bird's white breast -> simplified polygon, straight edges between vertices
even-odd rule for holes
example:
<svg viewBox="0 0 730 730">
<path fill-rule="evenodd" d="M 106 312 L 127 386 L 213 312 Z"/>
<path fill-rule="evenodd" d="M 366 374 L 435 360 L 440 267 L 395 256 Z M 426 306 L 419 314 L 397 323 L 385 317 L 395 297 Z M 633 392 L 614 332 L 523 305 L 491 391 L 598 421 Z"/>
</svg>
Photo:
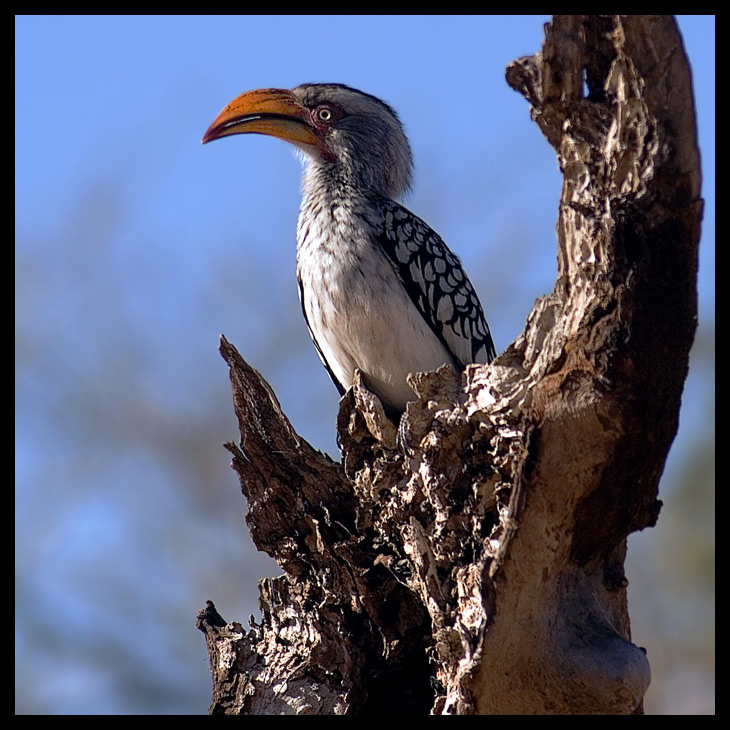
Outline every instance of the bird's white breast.
<svg viewBox="0 0 730 730">
<path fill-rule="evenodd" d="M 363 372 L 367 385 L 389 407 L 404 411 L 406 402 L 416 397 L 406 381 L 407 373 L 432 370 L 453 360 L 407 295 L 393 266 L 373 238 L 371 228 L 356 211 L 343 206 L 323 207 L 314 210 L 303 208 L 299 223 L 297 265 L 305 313 L 312 335 L 334 375 L 346 389 L 352 385 L 355 367 Z"/>
</svg>

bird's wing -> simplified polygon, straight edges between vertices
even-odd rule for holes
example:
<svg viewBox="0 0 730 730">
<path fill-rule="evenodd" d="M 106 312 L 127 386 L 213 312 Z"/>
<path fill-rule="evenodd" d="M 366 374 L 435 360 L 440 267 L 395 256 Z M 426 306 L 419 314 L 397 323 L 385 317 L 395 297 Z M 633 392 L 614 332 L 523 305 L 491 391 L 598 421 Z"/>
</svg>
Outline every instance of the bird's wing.
<svg viewBox="0 0 730 730">
<path fill-rule="evenodd" d="M 310 325 L 307 315 L 304 299 L 303 285 L 300 277 L 297 274 L 299 293 L 299 297 L 305 321 L 311 337 L 321 361 L 337 389 L 341 398 L 345 394 L 346 388 L 338 379 L 335 375 L 326 359 Z"/>
<path fill-rule="evenodd" d="M 443 241 L 427 224 L 404 207 L 382 197 L 378 202 L 385 215 L 376 237 L 381 248 L 393 264 L 409 297 L 434 332 L 461 367 L 474 362 L 489 363 L 496 355 L 494 344 L 479 299 L 460 262 Z"/>
</svg>

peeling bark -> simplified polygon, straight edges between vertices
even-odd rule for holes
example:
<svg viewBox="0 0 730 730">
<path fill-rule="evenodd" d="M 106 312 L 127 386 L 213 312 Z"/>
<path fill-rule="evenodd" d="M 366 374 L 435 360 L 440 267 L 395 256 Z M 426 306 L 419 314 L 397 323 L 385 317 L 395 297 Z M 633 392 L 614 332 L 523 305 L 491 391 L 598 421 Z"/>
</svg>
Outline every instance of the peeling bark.
<svg viewBox="0 0 730 730">
<path fill-rule="evenodd" d="M 648 658 L 631 640 L 623 565 L 628 534 L 656 523 L 658 483 L 677 424 L 680 400 L 696 323 L 696 266 L 702 205 L 690 72 L 675 22 L 670 16 L 557 16 L 546 27 L 542 52 L 509 65 L 506 80 L 530 101 L 532 117 L 555 150 L 564 178 L 558 224 L 558 278 L 553 293 L 538 301 L 520 337 L 490 366 L 470 365 L 460 378 L 447 369 L 411 376 L 416 396 L 396 428 L 360 381 L 342 398 L 337 427 L 343 462 L 336 463 L 301 439 L 283 414 L 270 387 L 223 338 L 220 349 L 230 367 L 241 445 L 228 444 L 248 503 L 247 522 L 256 545 L 277 560 L 285 574 L 260 581 L 262 620 L 246 630 L 219 617 L 212 603 L 198 617 L 211 657 L 214 714 L 639 714 L 649 679 Z"/>
</svg>

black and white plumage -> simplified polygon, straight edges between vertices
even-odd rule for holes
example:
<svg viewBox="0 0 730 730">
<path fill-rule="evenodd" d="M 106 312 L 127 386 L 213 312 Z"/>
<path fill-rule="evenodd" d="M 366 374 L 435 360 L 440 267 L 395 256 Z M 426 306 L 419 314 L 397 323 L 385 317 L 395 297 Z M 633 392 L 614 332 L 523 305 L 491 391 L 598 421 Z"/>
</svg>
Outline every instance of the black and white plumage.
<svg viewBox="0 0 730 730">
<path fill-rule="evenodd" d="M 305 164 L 302 204 L 297 233 L 297 275 L 303 312 L 318 353 L 341 394 L 352 385 L 356 367 L 362 371 L 366 383 L 390 411 L 402 411 L 414 395 L 406 380 L 407 373 L 429 371 L 448 363 L 459 371 L 472 362 L 487 363 L 495 356 L 494 345 L 479 300 L 457 257 L 428 225 L 396 201 L 409 186 L 412 170 L 411 150 L 396 113 L 387 104 L 370 95 L 340 84 L 305 84 L 292 90 L 264 89 L 240 95 L 221 112 L 204 136 L 204 142 L 233 134 L 256 133 L 272 135 L 294 143 L 303 153 Z"/>
</svg>

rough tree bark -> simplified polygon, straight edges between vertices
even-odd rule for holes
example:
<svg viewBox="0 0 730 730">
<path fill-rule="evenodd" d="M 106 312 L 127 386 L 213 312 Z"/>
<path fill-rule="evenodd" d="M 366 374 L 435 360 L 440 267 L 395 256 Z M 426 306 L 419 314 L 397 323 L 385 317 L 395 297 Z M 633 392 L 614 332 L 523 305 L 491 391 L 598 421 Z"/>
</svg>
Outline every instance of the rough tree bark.
<svg viewBox="0 0 730 730">
<path fill-rule="evenodd" d="M 220 350 L 229 364 L 241 436 L 240 446 L 228 443 L 248 504 L 247 521 L 256 545 L 277 560 L 285 574 L 260 581 L 262 620 L 248 629 L 221 619 L 211 602 L 198 619 L 206 635 L 214 683 L 212 713 L 281 714 L 435 714 L 640 713 L 650 674 L 646 654 L 631 642 L 623 565 L 628 534 L 654 524 L 659 512 L 657 486 L 673 437 L 696 324 L 696 264 L 702 204 L 690 72 L 676 25 L 671 17 L 557 16 L 546 27 L 542 52 L 510 64 L 506 80 L 531 103 L 532 116 L 556 152 L 564 178 L 558 225 L 558 277 L 553 293 L 538 300 L 522 334 L 492 365 L 471 365 L 460 379 L 447 369 L 411 377 L 416 396 L 396 430 L 377 400 L 359 383 L 343 398 L 337 424 L 343 463 L 335 463 L 296 435 L 266 383 L 224 339 Z"/>
</svg>

